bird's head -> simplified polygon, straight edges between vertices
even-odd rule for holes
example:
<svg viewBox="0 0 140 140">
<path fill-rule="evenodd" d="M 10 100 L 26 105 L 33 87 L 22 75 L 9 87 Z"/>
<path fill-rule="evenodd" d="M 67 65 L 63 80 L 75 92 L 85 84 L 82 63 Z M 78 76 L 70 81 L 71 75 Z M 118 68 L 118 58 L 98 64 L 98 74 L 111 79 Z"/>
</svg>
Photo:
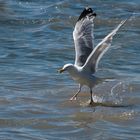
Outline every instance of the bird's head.
<svg viewBox="0 0 140 140">
<path fill-rule="evenodd" d="M 75 69 L 74 65 L 72 64 L 65 64 L 62 68 L 57 71 L 60 73 L 61 73 L 65 71 L 68 71 L 69 72 Z"/>
</svg>

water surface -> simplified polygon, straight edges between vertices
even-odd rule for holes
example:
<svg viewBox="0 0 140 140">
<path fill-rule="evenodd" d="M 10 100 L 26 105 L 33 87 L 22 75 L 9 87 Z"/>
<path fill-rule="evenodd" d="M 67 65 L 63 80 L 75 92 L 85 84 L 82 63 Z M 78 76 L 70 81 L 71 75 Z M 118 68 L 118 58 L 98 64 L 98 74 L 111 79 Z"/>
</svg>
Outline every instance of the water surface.
<svg viewBox="0 0 140 140">
<path fill-rule="evenodd" d="M 99 140 L 103 139 L 108 140 L 136 140 L 140 139 L 140 76 L 140 64 L 139 60 L 140 56 L 140 48 L 139 44 L 140 34 L 140 0 L 134 0 L 119 1 L 111 0 L 106 1 L 102 0 L 88 0 L 84 1 L 76 0 L 52 1 L 38 0 L 0 0 L 0 7 L 0 89 L 0 139 L 3 140 L 43 140 L 50 139 L 55 140 L 94 139 Z M 94 32 L 96 44 L 115 27 L 122 20 L 132 16 L 114 38 L 111 49 L 106 53 L 100 63 L 97 75 L 109 81 L 100 83 L 93 89 L 94 93 L 94 100 L 100 104 L 92 107 L 88 105 L 89 97 L 89 89 L 85 87 L 79 95 L 78 101 L 69 102 L 69 98 L 78 90 L 78 85 L 70 77 L 67 73 L 60 75 L 56 71 L 66 63 L 74 63 L 74 47 L 72 34 L 75 23 L 78 16 L 83 9 L 87 5 L 91 6 L 96 12 L 98 16 L 95 21 L 95 27 Z"/>
</svg>

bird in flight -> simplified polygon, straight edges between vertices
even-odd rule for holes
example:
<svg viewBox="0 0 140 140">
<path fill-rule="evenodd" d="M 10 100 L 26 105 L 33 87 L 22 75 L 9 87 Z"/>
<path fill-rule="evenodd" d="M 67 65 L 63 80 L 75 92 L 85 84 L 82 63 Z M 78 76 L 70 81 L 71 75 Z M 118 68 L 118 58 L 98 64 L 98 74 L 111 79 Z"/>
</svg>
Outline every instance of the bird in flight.
<svg viewBox="0 0 140 140">
<path fill-rule="evenodd" d="M 75 28 L 73 32 L 73 36 L 75 48 L 75 64 L 66 64 L 58 71 L 61 73 L 65 71 L 67 71 L 75 81 L 79 83 L 79 88 L 78 90 L 70 100 L 75 100 L 77 99 L 77 95 L 80 93 L 82 86 L 86 85 L 87 86 L 89 87 L 90 91 L 90 104 L 92 104 L 94 103 L 92 95 L 93 94 L 92 90 L 94 86 L 98 83 L 99 78 L 95 77 L 94 74 L 96 71 L 100 60 L 106 51 L 110 48 L 113 36 L 114 36 L 119 29 L 126 21 L 127 20 L 122 20 L 118 26 L 112 31 L 95 47 L 94 48 L 93 35 L 94 20 L 96 16 L 96 13 L 90 8 L 88 7 L 84 9 L 80 15 L 76 23 Z"/>
</svg>

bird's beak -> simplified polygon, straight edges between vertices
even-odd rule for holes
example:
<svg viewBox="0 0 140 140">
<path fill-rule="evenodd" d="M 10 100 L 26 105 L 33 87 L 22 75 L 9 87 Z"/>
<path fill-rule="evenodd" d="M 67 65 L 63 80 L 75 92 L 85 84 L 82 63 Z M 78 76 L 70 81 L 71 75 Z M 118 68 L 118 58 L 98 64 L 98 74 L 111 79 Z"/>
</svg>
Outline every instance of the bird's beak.
<svg viewBox="0 0 140 140">
<path fill-rule="evenodd" d="M 65 71 L 63 68 L 61 69 L 59 69 L 58 72 L 61 73 Z"/>
</svg>

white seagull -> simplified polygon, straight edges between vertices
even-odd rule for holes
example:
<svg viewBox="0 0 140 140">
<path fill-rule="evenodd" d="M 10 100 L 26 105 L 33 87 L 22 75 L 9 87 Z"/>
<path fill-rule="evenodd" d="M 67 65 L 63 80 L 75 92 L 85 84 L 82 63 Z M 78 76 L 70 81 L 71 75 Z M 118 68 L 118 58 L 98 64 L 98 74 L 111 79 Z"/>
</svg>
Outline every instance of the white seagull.
<svg viewBox="0 0 140 140">
<path fill-rule="evenodd" d="M 79 89 L 77 92 L 70 100 L 76 100 L 77 98 L 78 93 L 80 93 L 82 86 L 85 85 L 89 87 L 90 89 L 90 104 L 93 104 L 92 91 L 92 89 L 95 85 L 99 79 L 93 75 L 96 72 L 99 61 L 105 52 L 110 48 L 113 36 L 114 36 L 119 29 L 126 21 L 126 20 L 121 21 L 121 23 L 110 33 L 93 49 L 94 42 L 93 41 L 93 30 L 94 22 L 93 22 L 96 16 L 96 13 L 90 8 L 85 8 L 79 17 L 75 26 L 75 28 L 73 32 L 73 36 L 74 40 L 76 57 L 75 58 L 75 64 L 65 64 L 62 69 L 59 70 L 60 74 L 61 73 L 65 71 L 68 71 L 72 78 L 79 83 Z"/>
</svg>

